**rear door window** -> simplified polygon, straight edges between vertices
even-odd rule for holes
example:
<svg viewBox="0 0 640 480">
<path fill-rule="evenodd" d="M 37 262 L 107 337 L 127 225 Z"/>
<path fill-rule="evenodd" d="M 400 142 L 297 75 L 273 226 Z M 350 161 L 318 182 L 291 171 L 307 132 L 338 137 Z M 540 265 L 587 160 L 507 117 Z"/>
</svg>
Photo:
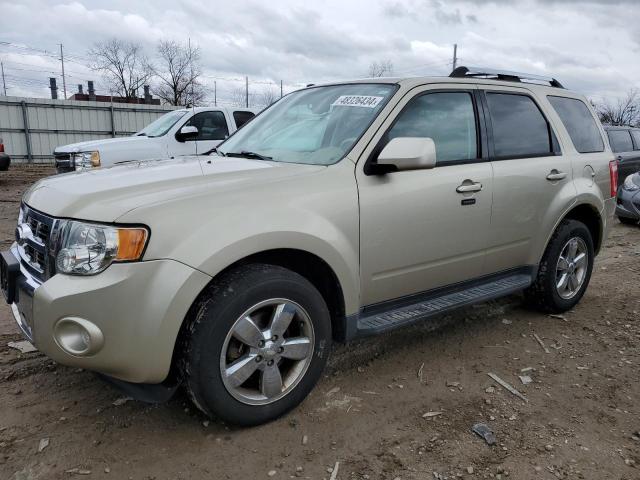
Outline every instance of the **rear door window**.
<svg viewBox="0 0 640 480">
<path fill-rule="evenodd" d="M 547 120 L 531 97 L 519 94 L 486 92 L 486 96 L 489 109 L 493 133 L 494 155 L 497 159 L 520 158 L 554 155 L 554 138 Z"/>
<path fill-rule="evenodd" d="M 237 128 L 239 128 L 252 119 L 255 115 L 253 112 L 243 111 L 234 111 L 233 113 L 233 117 Z"/>
<path fill-rule="evenodd" d="M 624 152 L 628 152 L 633 151 L 633 145 L 629 130 L 608 130 L 608 134 L 610 142 L 613 152 L 617 153 Z"/>
<path fill-rule="evenodd" d="M 585 104 L 581 100 L 567 97 L 549 96 L 547 98 L 563 123 L 572 141 L 576 150 L 580 153 L 587 153 L 600 152 L 604 151 L 604 143 L 599 129 L 591 112 Z"/>
<path fill-rule="evenodd" d="M 632 136 L 634 141 L 634 150 L 640 150 L 640 131 L 636 130 L 632 130 L 631 133 Z"/>
</svg>

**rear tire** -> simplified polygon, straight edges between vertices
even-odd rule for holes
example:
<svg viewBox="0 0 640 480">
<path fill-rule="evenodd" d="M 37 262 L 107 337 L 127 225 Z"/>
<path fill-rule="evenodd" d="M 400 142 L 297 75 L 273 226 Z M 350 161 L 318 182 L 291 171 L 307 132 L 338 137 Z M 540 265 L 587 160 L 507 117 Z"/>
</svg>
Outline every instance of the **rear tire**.
<svg viewBox="0 0 640 480">
<path fill-rule="evenodd" d="M 326 364 L 331 344 L 331 324 L 329 311 L 323 297 L 308 280 L 294 272 L 273 265 L 255 264 L 241 267 L 225 274 L 205 290 L 195 307 L 183 340 L 181 362 L 187 391 L 194 404 L 204 413 L 237 425 L 248 426 L 261 424 L 277 418 L 301 403 L 318 381 Z"/>
<path fill-rule="evenodd" d="M 619 216 L 618 218 L 621 223 L 627 225 L 638 225 L 639 222 L 638 219 L 633 219 Z"/>
<path fill-rule="evenodd" d="M 589 283 L 592 272 L 594 259 L 594 249 L 592 236 L 588 228 L 581 222 L 574 220 L 564 220 L 558 227 L 551 238 L 540 263 L 535 281 L 525 292 L 525 298 L 528 305 L 540 311 L 547 313 L 562 313 L 574 307 L 581 299 Z"/>
</svg>

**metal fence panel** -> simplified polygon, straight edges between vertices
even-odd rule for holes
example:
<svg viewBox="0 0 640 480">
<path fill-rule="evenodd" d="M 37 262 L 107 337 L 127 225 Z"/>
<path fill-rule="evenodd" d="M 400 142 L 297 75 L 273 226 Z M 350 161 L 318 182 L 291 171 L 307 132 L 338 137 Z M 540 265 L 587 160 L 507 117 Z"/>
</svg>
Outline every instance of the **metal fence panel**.
<svg viewBox="0 0 640 480">
<path fill-rule="evenodd" d="M 85 141 L 130 135 L 140 130 L 160 116 L 178 107 L 168 106 L 95 102 L 7 97 L 0 96 L 0 136 L 3 140 L 7 152 L 16 163 L 26 162 L 53 163 L 53 150 L 58 146 Z"/>
</svg>

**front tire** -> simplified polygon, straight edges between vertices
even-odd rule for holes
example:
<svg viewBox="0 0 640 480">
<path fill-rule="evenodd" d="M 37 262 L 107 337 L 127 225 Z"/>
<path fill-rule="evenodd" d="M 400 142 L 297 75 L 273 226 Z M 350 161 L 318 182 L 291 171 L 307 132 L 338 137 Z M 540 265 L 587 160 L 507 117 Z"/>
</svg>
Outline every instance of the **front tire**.
<svg viewBox="0 0 640 480">
<path fill-rule="evenodd" d="M 592 273 L 594 258 L 594 249 L 592 236 L 588 228 L 582 223 L 575 220 L 564 220 L 557 228 L 548 244 L 539 266 L 535 281 L 525 292 L 525 299 L 530 306 L 545 313 L 562 313 L 574 307 L 581 299 L 588 285 Z"/>
<path fill-rule="evenodd" d="M 187 390 L 195 405 L 206 414 L 234 424 L 246 426 L 261 424 L 279 417 L 299 404 L 315 386 L 325 367 L 331 344 L 331 324 L 329 311 L 323 297 L 308 280 L 294 272 L 272 265 L 255 264 L 241 267 L 225 274 L 204 292 L 194 310 L 183 344 L 182 364 Z"/>
</svg>

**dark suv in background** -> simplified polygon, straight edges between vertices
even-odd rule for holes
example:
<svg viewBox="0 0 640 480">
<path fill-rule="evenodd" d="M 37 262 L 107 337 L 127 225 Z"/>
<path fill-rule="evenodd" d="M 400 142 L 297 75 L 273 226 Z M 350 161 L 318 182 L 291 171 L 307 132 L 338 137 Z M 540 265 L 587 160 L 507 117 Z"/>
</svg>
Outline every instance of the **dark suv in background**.
<svg viewBox="0 0 640 480">
<path fill-rule="evenodd" d="M 5 151 L 3 141 L 1 137 L 0 140 L 0 171 L 4 171 L 8 170 L 10 163 L 10 159 L 9 155 L 5 153 Z"/>
<path fill-rule="evenodd" d="M 608 136 L 611 147 L 619 162 L 618 169 L 618 176 L 620 180 L 620 186 L 625 181 L 626 177 L 640 171 L 640 128 L 636 128 L 621 126 L 603 126 Z"/>
</svg>

